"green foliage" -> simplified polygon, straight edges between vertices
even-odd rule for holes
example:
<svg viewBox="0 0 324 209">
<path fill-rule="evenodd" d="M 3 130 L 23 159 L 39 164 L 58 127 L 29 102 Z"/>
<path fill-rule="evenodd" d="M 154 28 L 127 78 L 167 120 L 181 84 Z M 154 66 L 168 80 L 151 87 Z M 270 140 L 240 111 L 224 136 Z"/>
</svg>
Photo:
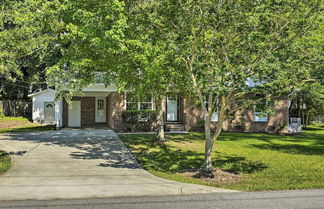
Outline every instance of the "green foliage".
<svg viewBox="0 0 324 209">
<path fill-rule="evenodd" d="M 217 152 L 213 152 L 214 161 L 213 163 L 215 167 L 232 173 L 240 173 L 243 177 L 241 181 L 230 183 L 210 183 L 198 178 L 190 178 L 182 175 L 183 170 L 197 169 L 203 166 L 205 141 L 202 133 L 176 134 L 169 134 L 166 136 L 167 142 L 163 144 L 159 143 L 154 143 L 154 135 L 120 135 L 120 137 L 126 145 L 132 152 L 143 168 L 147 169 L 151 173 L 160 177 L 188 183 L 202 184 L 219 187 L 244 191 L 269 190 L 302 189 L 307 189 L 324 188 L 324 163 L 323 159 L 324 147 L 324 127 L 313 127 L 301 135 L 289 136 L 282 136 L 265 134 L 249 133 L 222 133 L 219 139 L 214 146 L 218 148 Z"/>
<path fill-rule="evenodd" d="M 103 72 L 110 73 L 117 61 L 116 57 L 121 51 L 125 50 L 123 43 L 126 20 L 124 13 L 124 3 L 116 0 L 95 0 L 91 1 L 81 0 L 61 0 L 48 1 L 44 0 L 22 1 L 5 0 L 1 2 L 0 33 L 0 74 L 9 79 L 13 76 L 22 76 L 21 68 L 26 67 L 28 72 L 32 75 L 32 68 L 40 69 L 42 73 L 47 72 L 47 84 L 55 86 L 60 96 L 66 95 L 69 96 L 78 91 L 83 87 L 94 81 L 97 72 Z"/>
<path fill-rule="evenodd" d="M 3 116 L 1 117 L 0 115 L 0 120 L 1 122 L 8 121 L 21 121 L 28 122 L 28 119 L 23 117 L 7 117 Z"/>
<path fill-rule="evenodd" d="M 171 0 L 161 4 L 160 13 L 165 16 L 165 20 L 170 27 L 167 35 L 171 45 L 175 50 L 176 57 L 182 67 L 182 71 L 183 79 L 188 80 L 187 92 L 193 92 L 207 96 L 211 93 L 217 96 L 231 94 L 236 95 L 243 92 L 274 93 L 283 92 L 289 88 L 297 81 L 304 78 L 303 69 L 296 69 L 291 66 L 285 66 L 285 60 L 281 59 L 279 52 L 292 44 L 293 40 L 301 35 L 302 31 L 307 31 L 309 26 L 315 21 L 318 14 L 319 1 L 218 1 L 183 1 L 179 2 Z M 252 88 L 245 83 L 249 77 L 260 84 Z M 232 100 L 236 100 L 236 96 L 231 96 Z M 196 89 L 192 76 L 196 81 Z"/>
<path fill-rule="evenodd" d="M 128 129 L 129 129 L 133 132 L 140 131 L 152 131 L 153 125 L 153 123 L 155 123 L 157 118 L 157 114 L 156 111 L 150 110 L 126 110 L 122 112 L 122 118 L 125 123 L 126 124 Z"/>
<path fill-rule="evenodd" d="M 284 121 L 276 121 L 274 125 L 275 129 L 275 132 L 280 133 L 287 127 L 287 121 L 283 120 Z"/>
<path fill-rule="evenodd" d="M 0 175 L 5 172 L 10 168 L 11 163 L 11 159 L 8 153 L 1 151 L 0 152 Z"/>
<path fill-rule="evenodd" d="M 311 121 L 309 121 L 311 117 L 319 116 L 323 116 L 324 114 L 324 88 L 323 84 L 321 84 L 319 80 L 315 82 L 309 82 L 302 85 L 299 89 L 292 93 L 291 98 L 292 102 L 290 107 L 296 110 L 297 110 L 299 115 L 298 116 L 302 118 L 302 121 L 305 127 Z"/>
<path fill-rule="evenodd" d="M 126 110 L 122 112 L 122 117 L 124 122 L 129 123 L 149 122 L 152 122 L 156 120 L 156 112 L 151 110 Z"/>
</svg>

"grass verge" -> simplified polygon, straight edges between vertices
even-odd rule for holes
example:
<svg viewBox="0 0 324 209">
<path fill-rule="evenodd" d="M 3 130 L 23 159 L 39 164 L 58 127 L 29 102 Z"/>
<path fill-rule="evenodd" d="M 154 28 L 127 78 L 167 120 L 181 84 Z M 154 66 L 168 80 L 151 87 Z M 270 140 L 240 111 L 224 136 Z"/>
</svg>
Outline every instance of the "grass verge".
<svg viewBox="0 0 324 209">
<path fill-rule="evenodd" d="M 44 131 L 53 130 L 55 129 L 53 125 L 44 126 L 42 125 L 29 125 L 25 126 L 21 126 L 9 128 L 0 129 L 0 133 L 16 132 L 20 132 L 37 131 Z"/>
<path fill-rule="evenodd" d="M 46 126 L 38 124 L 33 123 L 29 121 L 28 120 L 28 119 L 21 117 L 0 117 L 0 133 L 12 132 L 39 131 L 53 130 L 54 128 L 54 126 Z"/>
<path fill-rule="evenodd" d="M 317 126 L 313 126 L 304 131 L 301 135 L 289 136 L 284 136 L 256 133 L 222 133 L 219 140 L 215 144 L 213 155 L 213 161 L 214 167 L 232 174 L 236 174 L 241 176 L 240 181 L 227 181 L 221 182 L 209 181 L 205 179 L 191 177 L 187 175 L 183 175 L 183 171 L 187 171 L 193 169 L 201 168 L 203 164 L 204 154 L 204 135 L 201 133 L 177 134 L 170 134 L 166 135 L 167 142 L 163 144 L 155 143 L 155 136 L 147 134 L 129 135 L 120 135 L 120 137 L 138 160 L 143 168 L 157 176 L 173 180 L 190 183 L 201 184 L 245 191 L 274 190 L 324 188 L 324 127 Z"/>
<path fill-rule="evenodd" d="M 11 163 L 11 159 L 9 155 L 6 152 L 0 151 L 0 175 L 7 171 L 10 167 Z"/>
</svg>

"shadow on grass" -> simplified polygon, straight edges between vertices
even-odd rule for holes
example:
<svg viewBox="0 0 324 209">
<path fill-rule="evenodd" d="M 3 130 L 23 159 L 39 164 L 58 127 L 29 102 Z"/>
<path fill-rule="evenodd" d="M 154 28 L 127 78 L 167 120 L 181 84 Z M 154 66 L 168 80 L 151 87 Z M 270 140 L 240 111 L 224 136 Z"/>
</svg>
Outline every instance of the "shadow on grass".
<svg viewBox="0 0 324 209">
<path fill-rule="evenodd" d="M 294 142 L 297 144 L 301 142 L 305 142 L 310 143 L 310 146 L 315 145 L 324 145 L 324 129 L 319 127 L 310 127 L 309 131 L 306 131 L 300 134 L 296 135 L 289 135 L 285 136 L 263 133 L 236 133 L 222 132 L 220 136 L 217 140 L 220 141 L 248 141 L 250 140 L 271 143 L 275 141 L 290 142 Z M 194 132 L 186 134 L 178 135 L 167 135 L 167 138 L 173 141 L 178 142 L 186 142 L 199 141 L 204 142 L 204 133 Z M 310 132 L 315 130 L 321 130 L 318 132 Z"/>
<path fill-rule="evenodd" d="M 312 131 L 322 131 L 324 126 L 323 127 L 321 126 L 317 127 L 305 127 L 301 130 Z"/>
<path fill-rule="evenodd" d="M 310 145 L 290 144 L 275 144 L 269 143 L 271 144 L 266 144 L 250 145 L 253 147 L 260 149 L 271 150 L 286 153 L 294 154 L 311 155 L 324 155 L 324 146 L 320 145 Z"/>
<path fill-rule="evenodd" d="M 251 140 L 251 139 L 263 141 L 268 142 L 272 140 L 278 139 L 283 136 L 261 133 L 236 133 L 222 132 L 220 136 L 217 140 L 222 141 L 230 141 L 247 140 Z M 173 141 L 177 142 L 192 141 L 205 141 L 205 138 L 204 133 L 200 132 L 193 132 L 191 133 L 179 135 L 167 135 L 167 137 Z"/>
<path fill-rule="evenodd" d="M 175 147 L 166 144 L 156 143 L 154 140 L 154 136 L 146 135 L 135 135 L 129 136 L 123 135 L 121 137 L 126 145 L 131 148 L 138 161 L 141 163 L 142 167 L 148 170 L 152 170 L 162 172 L 173 173 L 180 172 L 186 170 L 202 168 L 204 161 L 204 153 L 200 152 L 188 151 L 181 150 Z M 250 174 L 255 172 L 259 172 L 268 167 L 264 164 L 259 162 L 248 161 L 245 157 L 235 156 L 231 156 L 220 153 L 218 153 L 214 156 L 213 161 L 214 167 L 220 168 L 223 170 L 233 173 L 243 173 Z"/>
</svg>

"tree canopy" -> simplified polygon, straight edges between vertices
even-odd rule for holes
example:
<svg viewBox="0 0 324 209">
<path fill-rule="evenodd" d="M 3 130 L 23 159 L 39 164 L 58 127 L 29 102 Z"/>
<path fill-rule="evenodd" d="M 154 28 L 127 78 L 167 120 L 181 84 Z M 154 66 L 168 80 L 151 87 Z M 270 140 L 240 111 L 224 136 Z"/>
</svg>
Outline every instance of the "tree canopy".
<svg viewBox="0 0 324 209">
<path fill-rule="evenodd" d="M 59 94 L 72 94 L 80 89 L 84 86 L 94 81 L 97 72 L 109 72 L 116 62 L 115 57 L 123 50 L 124 30 L 126 27 L 126 19 L 124 13 L 124 3 L 117 0 L 97 0 L 91 1 L 81 0 L 60 0 L 48 1 L 44 0 L 20 1 L 5 0 L 1 5 L 0 44 L 1 51 L 0 56 L 1 63 L 0 68 L 0 73 L 7 78 L 11 78 L 13 74 L 18 76 L 22 76 L 22 67 L 27 66 L 31 71 L 36 69 L 32 61 L 36 61 L 36 67 L 40 65 L 42 70 L 46 70 L 48 84 L 55 87 Z M 20 59 L 27 59 L 27 63 L 22 63 Z"/>
</svg>

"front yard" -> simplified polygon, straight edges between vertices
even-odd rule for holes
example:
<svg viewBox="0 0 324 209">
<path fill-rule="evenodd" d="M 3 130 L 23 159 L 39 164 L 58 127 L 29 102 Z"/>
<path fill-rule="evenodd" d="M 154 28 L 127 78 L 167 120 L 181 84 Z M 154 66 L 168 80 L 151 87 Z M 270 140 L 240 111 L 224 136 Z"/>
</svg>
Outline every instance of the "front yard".
<svg viewBox="0 0 324 209">
<path fill-rule="evenodd" d="M 120 137 L 138 160 L 144 169 L 157 176 L 178 181 L 191 183 L 202 184 L 244 191 L 269 190 L 300 189 L 324 188 L 324 126 L 320 127 L 313 127 L 296 136 L 284 136 L 254 133 L 222 133 L 220 139 L 215 143 L 213 158 L 214 167 L 218 168 L 216 179 L 202 179 L 193 176 L 191 170 L 202 167 L 204 156 L 204 133 L 175 134 L 170 134 L 166 135 L 167 141 L 165 144 L 154 143 L 154 139 L 155 135 L 146 134 L 142 135 L 131 135 L 121 134 Z"/>
<path fill-rule="evenodd" d="M 21 117 L 0 117 L 0 133 L 12 132 L 27 131 L 39 131 L 52 130 L 53 128 L 53 126 L 45 126 L 33 123 L 29 121 L 28 120 L 28 119 Z"/>
</svg>

